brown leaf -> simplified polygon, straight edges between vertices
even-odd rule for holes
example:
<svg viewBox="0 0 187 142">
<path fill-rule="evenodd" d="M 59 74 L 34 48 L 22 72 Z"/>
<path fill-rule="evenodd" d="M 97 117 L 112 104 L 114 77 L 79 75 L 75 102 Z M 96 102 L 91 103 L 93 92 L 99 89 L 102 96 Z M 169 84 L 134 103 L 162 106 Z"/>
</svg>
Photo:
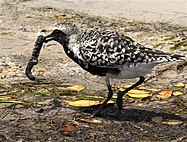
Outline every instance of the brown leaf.
<svg viewBox="0 0 187 142">
<path fill-rule="evenodd" d="M 67 134 L 71 134 L 76 132 L 77 128 L 74 126 L 70 124 L 64 124 L 62 129 L 61 127 L 59 130 L 59 131 L 64 133 L 65 132 Z"/>
<path fill-rule="evenodd" d="M 159 92 L 160 93 L 156 96 L 160 99 L 166 99 L 170 97 L 171 97 L 171 96 L 173 92 L 172 90 L 166 90 Z"/>
</svg>

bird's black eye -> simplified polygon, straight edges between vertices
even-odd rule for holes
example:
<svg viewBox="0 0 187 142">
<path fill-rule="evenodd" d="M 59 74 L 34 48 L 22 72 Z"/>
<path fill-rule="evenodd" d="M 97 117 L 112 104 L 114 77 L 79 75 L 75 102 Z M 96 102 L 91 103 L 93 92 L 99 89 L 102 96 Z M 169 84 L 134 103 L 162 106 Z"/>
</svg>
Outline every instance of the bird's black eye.
<svg viewBox="0 0 187 142">
<path fill-rule="evenodd" d="M 53 34 L 59 34 L 61 32 L 59 30 L 55 29 L 53 32 Z"/>
</svg>

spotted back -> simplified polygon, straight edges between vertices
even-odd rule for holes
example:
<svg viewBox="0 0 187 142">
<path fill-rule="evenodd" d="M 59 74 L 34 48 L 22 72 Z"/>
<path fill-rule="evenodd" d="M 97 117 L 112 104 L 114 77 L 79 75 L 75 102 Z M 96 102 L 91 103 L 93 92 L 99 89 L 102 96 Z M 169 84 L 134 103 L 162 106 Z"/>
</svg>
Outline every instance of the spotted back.
<svg viewBox="0 0 187 142">
<path fill-rule="evenodd" d="M 171 56 L 170 55 L 161 51 L 145 47 L 140 44 L 137 43 L 130 38 L 120 33 L 112 31 L 101 31 L 97 29 L 93 29 L 95 30 L 90 30 L 85 32 L 81 34 L 77 40 L 80 46 L 80 53 L 83 59 L 88 63 L 92 65 L 103 67 L 113 67 L 127 65 L 127 66 L 132 65 L 136 66 L 136 65 L 144 63 L 149 63 L 156 62 L 160 63 L 166 61 L 171 61 L 176 60 L 178 59 Z"/>
</svg>

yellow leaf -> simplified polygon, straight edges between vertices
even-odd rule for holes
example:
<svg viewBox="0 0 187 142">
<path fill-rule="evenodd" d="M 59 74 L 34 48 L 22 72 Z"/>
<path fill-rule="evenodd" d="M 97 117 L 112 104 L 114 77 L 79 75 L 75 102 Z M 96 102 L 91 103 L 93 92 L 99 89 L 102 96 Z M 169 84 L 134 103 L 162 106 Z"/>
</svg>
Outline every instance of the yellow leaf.
<svg viewBox="0 0 187 142">
<path fill-rule="evenodd" d="M 132 86 L 134 84 L 127 84 L 122 87 L 127 88 L 128 88 Z"/>
<path fill-rule="evenodd" d="M 114 99 L 117 99 L 117 94 L 115 94 L 111 97 Z"/>
<path fill-rule="evenodd" d="M 76 101 L 70 101 L 67 103 L 71 106 L 78 107 L 86 107 L 94 105 L 96 105 L 100 104 L 100 101 L 86 100 L 78 100 Z"/>
<path fill-rule="evenodd" d="M 67 87 L 66 86 L 66 90 L 73 91 L 81 91 L 85 89 L 85 87 L 84 86 L 74 85 L 75 86 Z"/>
<path fill-rule="evenodd" d="M 102 121 L 95 119 L 93 119 L 88 122 L 92 123 L 102 123 Z"/>
<path fill-rule="evenodd" d="M 102 123 L 102 121 L 94 118 L 90 119 L 76 119 L 79 121 L 91 123 Z"/>
<path fill-rule="evenodd" d="M 179 91 L 177 91 L 172 93 L 174 94 L 172 95 L 176 96 L 183 95 L 183 93 Z"/>
<path fill-rule="evenodd" d="M 94 99 L 101 99 L 105 97 L 99 96 L 97 96 L 85 95 L 85 98 Z"/>
<path fill-rule="evenodd" d="M 78 100 L 76 101 L 64 101 L 67 103 L 71 106 L 76 107 L 87 107 L 95 105 L 101 104 L 103 103 L 99 101 L 89 100 Z M 113 101 L 108 101 L 108 103 L 106 104 L 113 103 L 115 102 Z"/>
<path fill-rule="evenodd" d="M 127 94 L 129 96 L 133 98 L 145 98 L 153 95 L 150 94 L 150 92 L 142 90 L 139 90 L 134 89 L 130 90 Z"/>
<path fill-rule="evenodd" d="M 115 102 L 111 100 L 106 103 L 108 104 L 114 104 Z M 101 104 L 102 104 L 102 103 L 101 102 Z"/>
<path fill-rule="evenodd" d="M 142 90 L 139 90 L 133 89 L 129 91 L 128 90 L 128 94 L 150 94 L 150 92 Z"/>
<path fill-rule="evenodd" d="M 145 90 L 152 91 L 159 91 L 159 89 L 153 88 L 149 88 Z"/>
<path fill-rule="evenodd" d="M 176 120 L 173 120 L 169 121 L 161 122 L 162 124 L 171 125 L 179 125 L 183 123 L 184 122 Z"/>
<path fill-rule="evenodd" d="M 153 91 L 160 91 L 158 89 L 154 88 L 148 88 L 141 86 L 143 87 L 139 87 L 139 89 L 144 90 L 151 91 L 155 92 Z"/>
<path fill-rule="evenodd" d="M 127 88 L 131 87 L 133 84 L 127 84 L 122 87 L 120 87 L 118 86 L 114 85 L 112 86 L 120 91 L 123 91 Z"/>
<path fill-rule="evenodd" d="M 119 91 L 123 92 L 125 89 L 126 88 L 119 88 Z"/>
<path fill-rule="evenodd" d="M 171 96 L 173 92 L 172 90 L 166 90 L 159 92 L 160 93 L 156 96 L 160 99 L 165 99 L 171 97 Z"/>
<path fill-rule="evenodd" d="M 133 98 L 145 98 L 153 95 L 146 93 L 144 94 L 129 94 L 127 95 Z"/>
<path fill-rule="evenodd" d="M 184 83 L 180 82 L 174 85 L 176 87 L 184 87 L 186 85 Z"/>
</svg>

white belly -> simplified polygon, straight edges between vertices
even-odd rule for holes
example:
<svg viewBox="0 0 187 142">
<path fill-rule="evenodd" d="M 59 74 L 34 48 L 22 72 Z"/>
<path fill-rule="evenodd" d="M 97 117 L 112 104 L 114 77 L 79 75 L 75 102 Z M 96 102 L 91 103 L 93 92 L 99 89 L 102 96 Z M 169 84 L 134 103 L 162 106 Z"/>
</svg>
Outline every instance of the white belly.
<svg viewBox="0 0 187 142">
<path fill-rule="evenodd" d="M 106 75 L 111 78 L 126 79 L 137 78 L 135 77 L 145 76 L 147 74 L 151 73 L 152 69 L 158 64 L 160 63 L 152 63 L 150 64 L 139 64 L 138 66 L 134 66 L 130 67 L 124 66 L 119 68 L 121 72 L 119 74 L 107 73 Z"/>
</svg>

